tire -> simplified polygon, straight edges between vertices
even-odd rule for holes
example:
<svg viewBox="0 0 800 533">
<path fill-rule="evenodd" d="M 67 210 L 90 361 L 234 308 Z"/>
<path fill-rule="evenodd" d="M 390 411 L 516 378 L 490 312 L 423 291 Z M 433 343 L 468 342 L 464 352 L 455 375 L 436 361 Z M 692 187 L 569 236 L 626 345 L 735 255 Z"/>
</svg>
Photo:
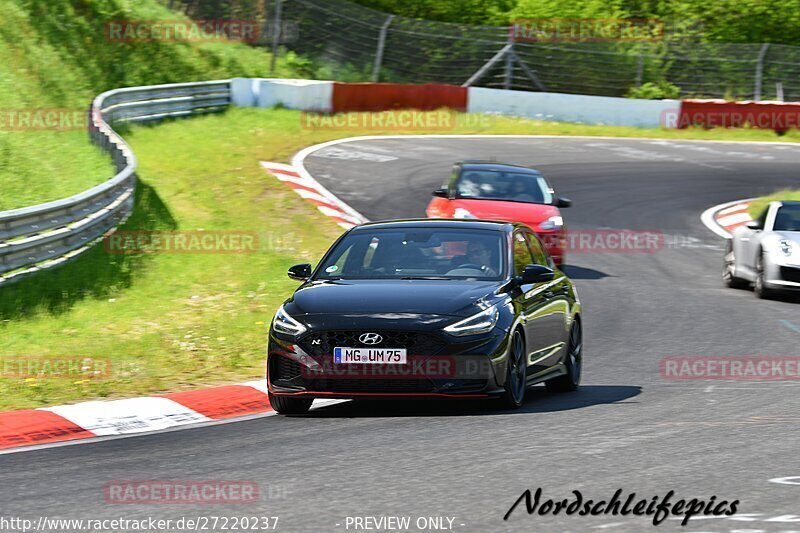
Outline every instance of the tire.
<svg viewBox="0 0 800 533">
<path fill-rule="evenodd" d="M 515 331 L 512 336 L 507 365 L 506 378 L 504 386 L 504 390 L 500 398 L 500 404 L 502 408 L 509 409 L 518 409 L 523 403 L 526 389 L 527 375 L 527 362 L 525 354 L 525 344 L 520 331 Z"/>
<path fill-rule="evenodd" d="M 576 319 L 573 324 L 570 334 L 567 355 L 565 362 L 567 372 L 563 375 L 545 382 L 547 390 L 551 392 L 571 392 L 577 390 L 580 384 L 582 372 L 582 328 L 580 320 Z"/>
<path fill-rule="evenodd" d="M 302 414 L 307 413 L 313 403 L 313 399 L 279 396 L 269 393 L 268 396 L 270 404 L 275 411 L 280 414 Z"/>
<path fill-rule="evenodd" d="M 776 294 L 777 292 L 764 286 L 764 255 L 762 252 L 758 257 L 756 265 L 756 279 L 754 285 L 754 294 L 761 299 L 772 299 Z"/>
<path fill-rule="evenodd" d="M 735 255 L 733 250 L 732 239 L 729 239 L 726 244 L 725 256 L 724 256 L 722 277 L 724 285 L 730 288 L 739 289 L 749 288 L 749 283 L 744 279 L 734 276 L 735 266 Z"/>
</svg>

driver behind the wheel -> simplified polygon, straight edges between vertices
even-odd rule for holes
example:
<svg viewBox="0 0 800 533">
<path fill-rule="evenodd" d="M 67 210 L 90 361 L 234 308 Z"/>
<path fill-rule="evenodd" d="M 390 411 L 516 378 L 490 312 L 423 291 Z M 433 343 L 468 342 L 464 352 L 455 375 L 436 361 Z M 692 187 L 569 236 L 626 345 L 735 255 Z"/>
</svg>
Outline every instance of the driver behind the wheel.
<svg viewBox="0 0 800 533">
<path fill-rule="evenodd" d="M 519 201 L 534 202 L 539 200 L 531 193 L 528 181 L 522 178 L 513 180 L 509 194 L 509 198 Z"/>
<path fill-rule="evenodd" d="M 474 241 L 469 243 L 467 253 L 462 264 L 468 264 L 477 265 L 484 274 L 492 277 L 497 275 L 497 272 L 490 266 L 492 263 L 492 256 L 491 251 L 482 241 Z"/>
</svg>

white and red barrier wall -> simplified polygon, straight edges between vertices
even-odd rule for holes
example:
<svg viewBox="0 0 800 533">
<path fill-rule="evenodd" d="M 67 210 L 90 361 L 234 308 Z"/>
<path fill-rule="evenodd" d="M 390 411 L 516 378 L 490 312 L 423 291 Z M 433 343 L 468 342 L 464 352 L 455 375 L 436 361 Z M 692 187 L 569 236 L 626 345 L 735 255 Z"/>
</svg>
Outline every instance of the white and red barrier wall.
<svg viewBox="0 0 800 533">
<path fill-rule="evenodd" d="M 680 102 L 676 100 L 647 100 L 553 93 L 514 91 L 485 88 L 469 88 L 467 111 L 471 113 L 494 113 L 552 121 L 652 128 L 659 127 L 667 114 L 679 110 Z"/>
<path fill-rule="evenodd" d="M 279 105 L 292 109 L 328 113 L 406 109 L 430 110 L 444 108 L 473 113 L 487 113 L 552 121 L 650 128 L 685 128 L 693 125 L 705 127 L 751 127 L 781 132 L 800 127 L 800 103 L 766 102 L 732 102 L 721 100 L 648 100 L 554 93 L 532 92 L 432 84 L 415 85 L 382 83 L 346 83 L 310 80 L 237 78 L 233 80 L 233 105 L 245 107 L 272 107 Z"/>
</svg>

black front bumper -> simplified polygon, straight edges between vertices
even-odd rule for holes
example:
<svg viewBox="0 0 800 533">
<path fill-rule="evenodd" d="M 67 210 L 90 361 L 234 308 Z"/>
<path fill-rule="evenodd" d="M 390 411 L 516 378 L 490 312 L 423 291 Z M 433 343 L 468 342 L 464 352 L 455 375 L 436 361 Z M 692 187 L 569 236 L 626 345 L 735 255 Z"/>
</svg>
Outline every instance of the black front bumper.
<svg viewBox="0 0 800 533">
<path fill-rule="evenodd" d="M 354 340 L 365 331 L 341 330 L 308 333 L 296 340 L 283 338 L 271 332 L 268 351 L 267 378 L 270 392 L 276 395 L 324 398 L 395 397 L 455 397 L 470 398 L 485 397 L 502 392 L 503 378 L 505 374 L 507 339 L 505 333 L 499 329 L 479 338 L 451 338 L 445 334 L 400 330 L 381 330 L 385 347 L 406 348 L 408 355 L 408 363 L 401 365 L 334 364 L 333 359 L 333 348 L 358 346 Z"/>
</svg>

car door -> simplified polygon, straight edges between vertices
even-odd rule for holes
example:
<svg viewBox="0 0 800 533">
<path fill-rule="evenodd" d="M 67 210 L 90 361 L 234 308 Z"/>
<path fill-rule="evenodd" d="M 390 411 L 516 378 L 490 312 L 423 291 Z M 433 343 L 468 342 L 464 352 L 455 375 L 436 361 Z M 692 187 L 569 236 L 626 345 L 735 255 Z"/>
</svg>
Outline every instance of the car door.
<svg viewBox="0 0 800 533">
<path fill-rule="evenodd" d="M 569 331 L 570 302 L 569 297 L 569 282 L 567 278 L 560 270 L 556 269 L 554 263 L 538 237 L 533 232 L 525 232 L 526 241 L 531 251 L 534 263 L 553 268 L 555 275 L 551 282 L 542 283 L 537 289 L 542 291 L 546 304 L 540 311 L 546 332 L 549 353 L 543 361 L 546 365 L 551 366 L 557 365 L 563 358 L 566 353 Z"/>
<path fill-rule="evenodd" d="M 515 304 L 518 308 L 521 315 L 525 335 L 528 376 L 531 377 L 546 371 L 549 367 L 546 361 L 552 339 L 546 312 L 548 301 L 544 290 L 540 290 L 541 284 L 525 284 L 515 289 L 514 294 Z M 513 235 L 514 275 L 521 275 L 527 265 L 534 263 L 527 240 L 523 231 L 517 230 Z"/>
</svg>

